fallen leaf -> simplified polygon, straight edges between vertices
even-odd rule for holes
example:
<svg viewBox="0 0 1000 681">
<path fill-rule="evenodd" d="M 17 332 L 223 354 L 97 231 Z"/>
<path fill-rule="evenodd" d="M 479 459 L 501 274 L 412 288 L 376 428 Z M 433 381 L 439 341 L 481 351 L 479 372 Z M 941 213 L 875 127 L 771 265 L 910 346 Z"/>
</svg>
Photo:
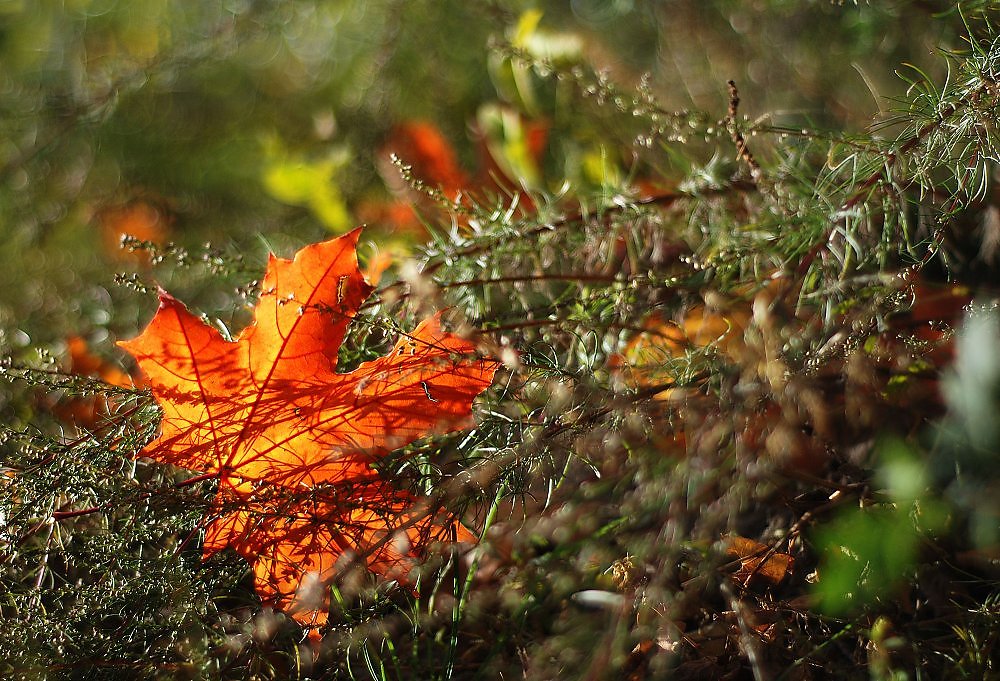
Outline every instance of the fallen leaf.
<svg viewBox="0 0 1000 681">
<path fill-rule="evenodd" d="M 959 324 L 965 309 L 973 300 L 972 292 L 967 287 L 959 285 L 932 285 L 918 278 L 902 292 L 909 297 L 911 303 L 908 309 L 892 314 L 888 320 L 888 329 L 881 340 L 896 355 L 899 349 L 892 347 L 904 344 L 899 340 L 910 338 L 926 345 L 921 354 L 926 360 L 939 367 L 950 363 L 954 358 L 953 329 Z"/>
<path fill-rule="evenodd" d="M 448 520 L 428 503 L 392 486 L 373 474 L 293 492 L 280 485 L 244 485 L 235 489 L 223 482 L 215 500 L 215 521 L 208 526 L 203 549 L 206 557 L 230 547 L 253 564 L 255 588 L 265 604 L 288 613 L 312 629 L 325 623 L 328 586 L 341 573 L 360 565 L 383 577 L 406 583 L 413 561 L 423 549 L 439 541 L 475 542 L 477 538 L 459 523 Z"/>
<path fill-rule="evenodd" d="M 377 285 L 380 281 L 383 274 L 393 263 L 395 259 L 393 253 L 386 250 L 377 252 L 368 259 L 363 272 L 364 278 L 373 285 Z"/>
<path fill-rule="evenodd" d="M 122 247 L 122 238 L 127 235 L 142 242 L 163 243 L 170 232 L 171 216 L 165 209 L 150 201 L 138 199 L 121 205 L 104 207 L 97 212 L 95 217 L 103 234 L 105 249 L 107 253 L 120 260 L 132 260 L 148 265 L 148 252 L 141 250 L 130 250 Z"/>
<path fill-rule="evenodd" d="M 679 323 L 656 314 L 651 315 L 643 322 L 643 331 L 635 335 L 620 352 L 609 357 L 610 368 L 636 387 L 643 388 L 663 386 L 663 390 L 656 395 L 660 399 L 670 399 L 673 393 L 674 375 L 676 368 L 684 363 L 677 363 L 690 351 L 712 346 L 722 353 L 729 351 L 735 343 L 740 341 L 749 319 L 749 312 L 741 309 L 730 310 L 725 313 L 702 305 L 697 305 L 686 312 Z"/>
<path fill-rule="evenodd" d="M 411 168 L 414 176 L 431 186 L 439 189 L 450 199 L 454 200 L 461 191 L 468 188 L 469 182 L 468 177 L 461 167 L 453 147 L 436 126 L 430 122 L 414 120 L 402 123 L 394 130 L 386 147 L 386 154 L 393 153 Z"/>
<path fill-rule="evenodd" d="M 762 581 L 774 587 L 784 580 L 794 565 L 794 558 L 788 554 L 771 551 L 771 547 L 747 538 L 736 536 L 731 536 L 724 539 L 726 556 L 739 560 L 740 564 L 733 577 L 741 583 L 747 585 L 754 581 Z"/>
<path fill-rule="evenodd" d="M 68 373 L 75 375 L 96 378 L 110 386 L 127 388 L 143 386 L 142 377 L 129 375 L 116 365 L 93 353 L 85 339 L 77 335 L 67 339 Z M 106 394 L 90 394 L 65 397 L 52 405 L 53 413 L 63 421 L 90 429 L 97 427 L 115 408 L 117 402 Z"/>
<path fill-rule="evenodd" d="M 489 386 L 499 363 L 475 357 L 475 344 L 442 330 L 439 314 L 426 319 L 398 342 L 389 355 L 364 363 L 348 374 L 336 373 L 337 354 L 351 319 L 372 290 L 359 271 L 356 253 L 359 229 L 347 235 L 301 249 L 292 261 L 271 256 L 252 323 L 231 343 L 162 290 L 159 310 L 140 337 L 119 344 L 137 358 L 163 411 L 161 434 L 141 454 L 159 461 L 202 472 L 220 482 L 204 549 L 205 556 L 230 546 L 253 564 L 258 592 L 266 602 L 285 609 L 305 626 L 316 627 L 325 622 L 328 587 L 338 560 L 349 553 L 379 575 L 394 577 L 432 541 L 451 533 L 460 540 L 472 536 L 458 524 L 431 528 L 426 518 L 437 514 L 436 508 L 412 509 L 415 500 L 381 481 L 370 466 L 382 455 L 424 436 L 465 428 L 471 421 L 471 401 Z M 378 543 L 376 537 L 401 532 L 407 537 L 407 549 Z M 311 583 L 321 599 L 295 595 Z"/>
<path fill-rule="evenodd" d="M 69 356 L 70 373 L 82 376 L 91 376 L 99 378 L 105 383 L 118 387 L 129 387 L 133 385 L 135 379 L 119 367 L 91 352 L 87 342 L 83 337 L 73 336 L 67 340 L 67 348 Z"/>
<path fill-rule="evenodd" d="M 425 226 L 421 221 L 421 216 L 413 205 L 421 203 L 416 196 L 403 198 L 376 198 L 361 200 L 356 204 L 354 212 L 358 221 L 365 224 L 397 241 L 412 241 L 423 242 L 427 240 L 428 234 Z M 425 211 L 426 203 L 421 206 L 421 211 Z"/>
</svg>

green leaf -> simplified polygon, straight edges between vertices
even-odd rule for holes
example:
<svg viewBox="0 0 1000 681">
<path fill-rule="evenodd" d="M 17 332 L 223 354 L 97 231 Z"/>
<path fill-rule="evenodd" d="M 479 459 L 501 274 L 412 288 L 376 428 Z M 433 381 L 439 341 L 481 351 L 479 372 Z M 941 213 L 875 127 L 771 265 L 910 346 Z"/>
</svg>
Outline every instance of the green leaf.
<svg viewBox="0 0 1000 681">
<path fill-rule="evenodd" d="M 866 604 L 876 598 L 890 593 L 914 565 L 919 537 L 908 517 L 894 508 L 851 509 L 817 532 L 816 540 L 821 558 L 819 577 L 814 592 L 819 598 L 819 608 L 829 615 L 839 615 Z"/>
</svg>

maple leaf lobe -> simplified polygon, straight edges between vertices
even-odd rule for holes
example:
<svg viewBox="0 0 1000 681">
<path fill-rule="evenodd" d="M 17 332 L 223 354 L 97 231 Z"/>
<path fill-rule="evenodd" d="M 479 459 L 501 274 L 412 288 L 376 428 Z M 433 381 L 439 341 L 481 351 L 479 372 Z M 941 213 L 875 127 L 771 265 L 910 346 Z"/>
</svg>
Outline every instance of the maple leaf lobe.
<svg viewBox="0 0 1000 681">
<path fill-rule="evenodd" d="M 356 247 L 360 234 L 360 228 L 339 238 L 303 247 L 291 261 L 270 254 L 259 301 L 255 309 L 253 323 L 240 333 L 239 342 L 246 342 L 250 350 L 250 367 L 255 378 L 266 383 L 271 378 L 300 378 L 309 376 L 316 371 L 329 372 L 335 368 L 339 349 L 349 324 L 357 310 L 373 289 L 364 279 L 358 265 Z"/>
</svg>

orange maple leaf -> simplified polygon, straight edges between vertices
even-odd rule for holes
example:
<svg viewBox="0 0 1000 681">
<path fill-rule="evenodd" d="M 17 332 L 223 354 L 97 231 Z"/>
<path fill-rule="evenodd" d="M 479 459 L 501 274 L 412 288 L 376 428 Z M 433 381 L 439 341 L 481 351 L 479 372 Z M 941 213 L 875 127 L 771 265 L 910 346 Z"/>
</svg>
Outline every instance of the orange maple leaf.
<svg viewBox="0 0 1000 681">
<path fill-rule="evenodd" d="M 105 252 L 119 260 L 130 260 L 149 265 L 149 254 L 144 251 L 132 251 L 123 248 L 122 239 L 125 235 L 139 240 L 163 244 L 167 239 L 173 218 L 160 201 L 141 199 L 134 199 L 126 203 L 101 207 L 95 214 L 96 221 L 103 234 Z"/>
<path fill-rule="evenodd" d="M 426 121 L 413 120 L 398 125 L 386 147 L 386 151 L 395 154 L 411 167 L 415 176 L 444 192 L 452 200 L 469 185 L 468 177 L 459 164 L 457 155 L 452 145 L 434 124 Z"/>
<path fill-rule="evenodd" d="M 313 631 L 326 620 L 328 586 L 343 563 L 358 561 L 382 576 L 401 578 L 431 540 L 475 538 L 458 523 L 436 523 L 437 510 L 381 480 L 370 466 L 379 456 L 426 435 L 461 429 L 470 423 L 472 400 L 490 385 L 499 363 L 475 357 L 475 344 L 443 331 L 438 314 L 427 319 L 398 342 L 391 353 L 345 374 L 335 373 L 337 354 L 351 319 L 372 290 L 358 269 L 356 248 L 360 231 L 301 249 L 292 261 L 270 256 L 253 322 L 231 343 L 166 292 L 161 292 L 159 310 L 139 337 L 118 344 L 136 357 L 163 412 L 160 436 L 141 453 L 153 459 L 202 472 L 220 480 L 203 547 L 205 557 L 231 547 L 253 564 L 257 591 L 266 604 L 286 611 Z"/>
</svg>

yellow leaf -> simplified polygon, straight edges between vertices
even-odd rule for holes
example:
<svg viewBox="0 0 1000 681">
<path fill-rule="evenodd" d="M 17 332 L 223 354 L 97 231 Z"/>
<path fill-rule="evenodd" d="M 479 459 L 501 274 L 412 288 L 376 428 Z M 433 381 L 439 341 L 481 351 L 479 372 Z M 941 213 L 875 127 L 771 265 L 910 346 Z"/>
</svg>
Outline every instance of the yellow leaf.
<svg viewBox="0 0 1000 681">
<path fill-rule="evenodd" d="M 287 151 L 276 137 L 270 137 L 264 141 L 266 161 L 262 179 L 265 188 L 270 196 L 286 204 L 307 207 L 331 232 L 340 233 L 349 229 L 352 225 L 351 217 L 335 179 L 339 171 L 346 167 L 350 159 L 349 153 L 344 147 L 335 147 L 324 156 L 315 160 Z"/>
</svg>

